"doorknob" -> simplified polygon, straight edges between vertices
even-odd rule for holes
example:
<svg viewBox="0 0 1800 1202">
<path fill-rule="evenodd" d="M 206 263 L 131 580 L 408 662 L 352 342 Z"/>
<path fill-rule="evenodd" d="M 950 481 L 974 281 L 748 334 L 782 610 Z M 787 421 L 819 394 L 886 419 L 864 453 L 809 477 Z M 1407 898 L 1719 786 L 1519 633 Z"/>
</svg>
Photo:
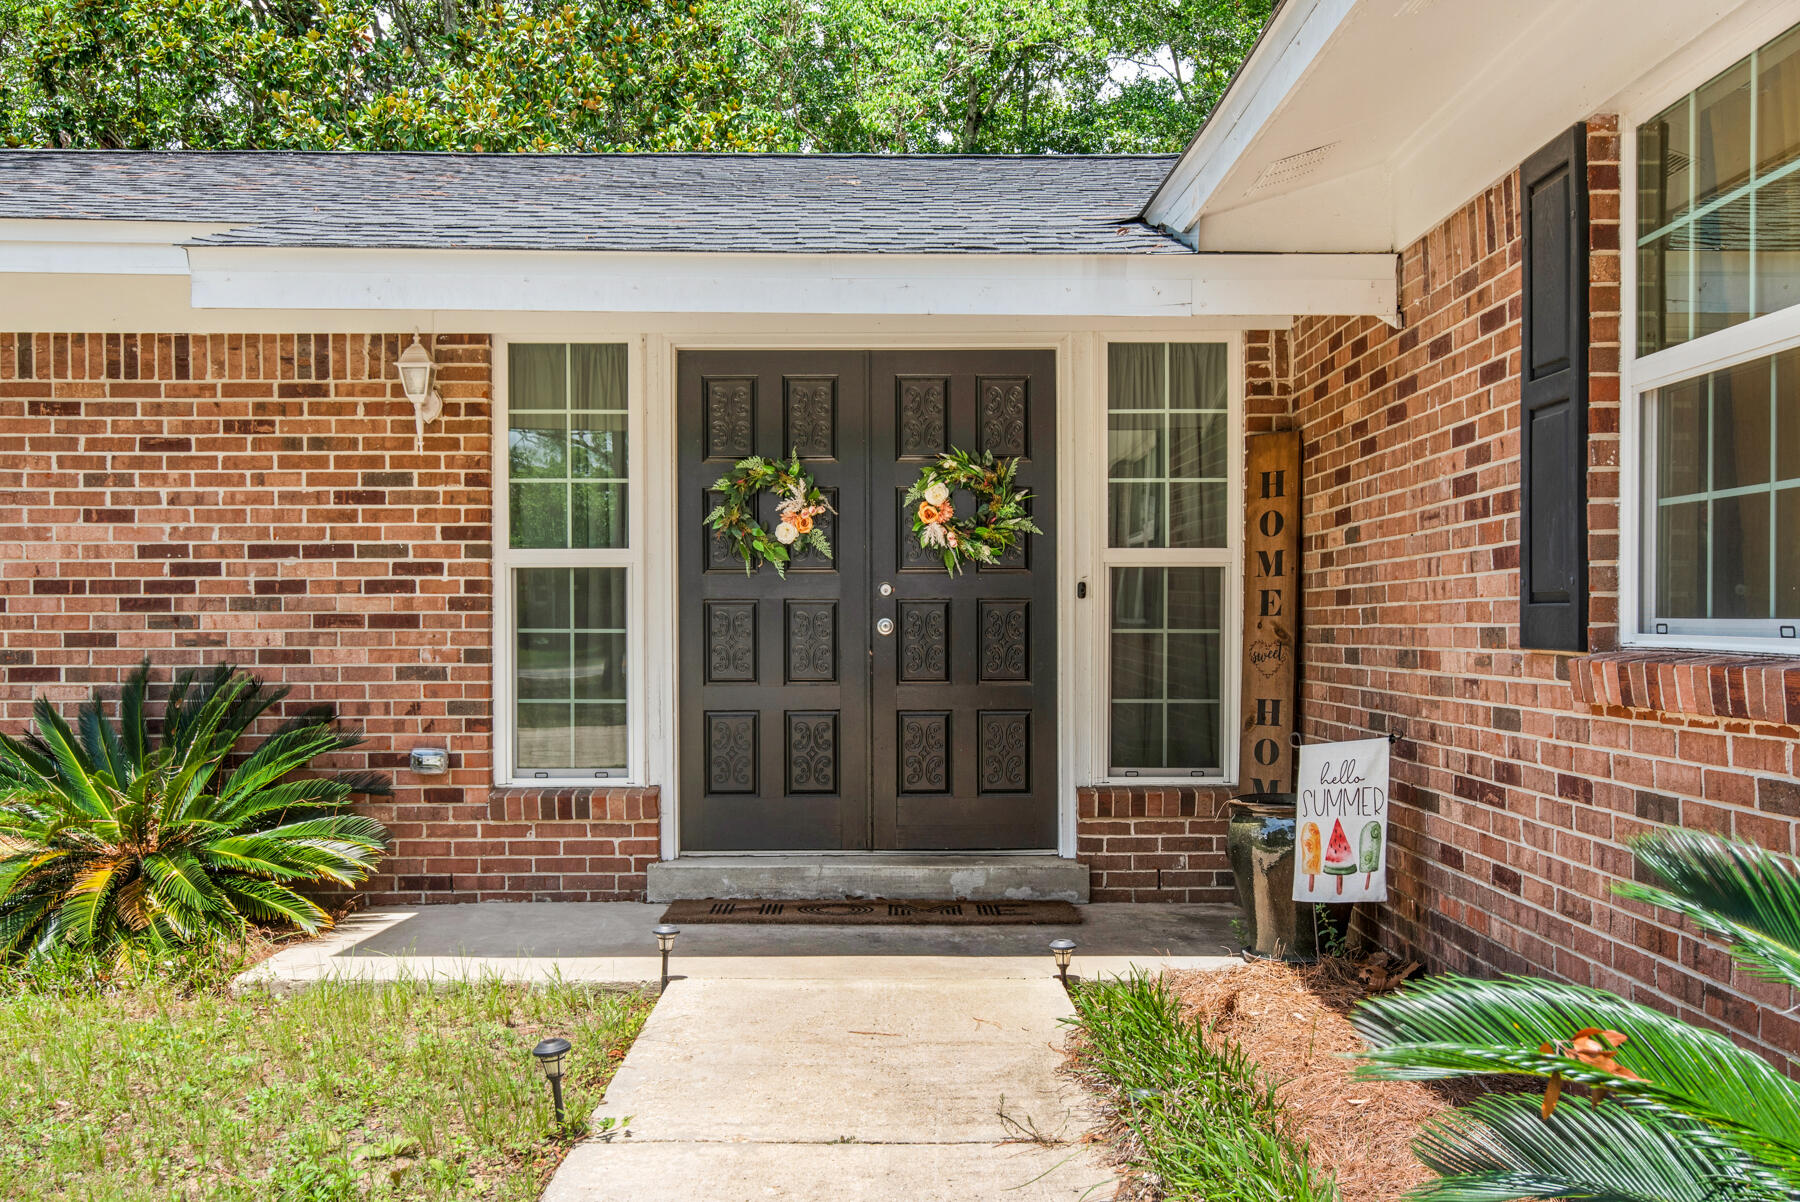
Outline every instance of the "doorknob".
<svg viewBox="0 0 1800 1202">
<path fill-rule="evenodd" d="M 881 596 L 891 596 L 894 590 L 892 584 L 884 581 L 879 587 L 879 592 Z"/>
<path fill-rule="evenodd" d="M 894 623 L 892 619 L 884 617 L 877 621 L 876 626 L 877 633 L 883 636 L 889 636 L 893 633 L 894 627 Z"/>
</svg>

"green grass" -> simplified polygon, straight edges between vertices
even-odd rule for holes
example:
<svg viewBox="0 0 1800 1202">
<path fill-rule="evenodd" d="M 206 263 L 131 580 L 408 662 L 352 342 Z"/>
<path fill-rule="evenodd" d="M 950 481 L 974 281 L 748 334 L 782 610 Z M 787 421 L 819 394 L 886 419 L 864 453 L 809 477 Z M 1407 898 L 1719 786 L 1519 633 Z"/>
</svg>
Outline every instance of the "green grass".
<svg viewBox="0 0 1800 1202">
<path fill-rule="evenodd" d="M 67 970 L 0 977 L 0 1199 L 267 1199 L 289 1202 L 389 1199 L 533 1199 L 583 1125 L 654 1001 L 644 993 L 610 993 L 561 984 L 531 990 L 487 981 L 434 990 L 415 985 L 320 985 L 290 997 L 229 997 L 216 987 L 195 989 L 147 978 L 101 985 Z M 545 1082 L 528 1053 L 540 1037 L 564 1035 L 575 1043 L 565 1082 L 571 1126 L 557 1130 Z"/>
<path fill-rule="evenodd" d="M 1303 1145 L 1292 1135 L 1273 1088 L 1242 1049 L 1229 1044 L 1220 1052 L 1208 1047 L 1199 1025 L 1182 1019 L 1177 1000 L 1156 977 L 1134 976 L 1075 986 L 1078 1062 L 1085 1077 L 1111 1103 L 1121 1126 L 1119 1143 L 1128 1164 L 1157 1184 L 1168 1198 L 1229 1202 L 1335 1202 L 1338 1194 L 1330 1178 L 1310 1168 Z"/>
</svg>

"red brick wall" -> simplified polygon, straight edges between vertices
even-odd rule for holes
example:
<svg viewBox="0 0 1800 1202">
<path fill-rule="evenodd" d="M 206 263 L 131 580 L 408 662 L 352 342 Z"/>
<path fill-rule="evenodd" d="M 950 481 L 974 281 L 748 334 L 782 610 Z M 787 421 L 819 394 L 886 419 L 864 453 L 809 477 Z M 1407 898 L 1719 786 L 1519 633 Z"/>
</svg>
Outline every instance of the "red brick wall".
<svg viewBox="0 0 1800 1202">
<path fill-rule="evenodd" d="M 420 448 L 391 363 L 405 342 L 400 335 L 0 335 L 0 723 L 12 731 L 25 725 L 32 696 L 45 693 L 66 707 L 120 678 L 146 654 L 162 669 L 232 661 L 291 687 L 290 708 L 326 700 L 370 738 L 347 762 L 393 773 L 397 795 L 367 808 L 391 826 L 397 846 L 367 893 L 375 900 L 404 902 L 549 897 L 588 900 L 641 896 L 644 865 L 658 853 L 656 790 L 491 791 L 490 417 L 489 350 L 486 336 L 440 336 L 434 341 L 446 411 Z M 409 747 L 449 746 L 454 770 L 445 778 L 416 778 L 404 769 Z"/>
<path fill-rule="evenodd" d="M 1576 656 L 1521 650 L 1518 625 L 1520 245 L 1518 177 L 1502 179 L 1401 255 L 1402 330 L 1364 319 L 1305 318 L 1292 331 L 1293 410 L 1304 436 L 1306 596 L 1302 712 L 1307 735 L 1323 739 L 1395 731 L 1390 902 L 1363 915 L 1386 945 L 1408 948 L 1436 967 L 1477 973 L 1530 972 L 1601 986 L 1718 1027 L 1794 1069 L 1800 1016 L 1781 1012 L 1800 1000 L 1734 970 L 1718 945 L 1644 907 L 1612 899 L 1611 885 L 1633 873 L 1626 839 L 1665 823 L 1729 833 L 1793 853 L 1800 821 L 1800 664 L 1618 652 L 1618 125 L 1611 117 L 1591 122 L 1590 641 L 1595 655 Z"/>
<path fill-rule="evenodd" d="M 1226 802 L 1235 789 L 1170 786 L 1081 787 L 1078 791 L 1077 856 L 1091 868 L 1090 893 L 1093 901 L 1182 902 L 1233 902 L 1235 893 L 1225 846 Z M 1289 427 L 1291 386 L 1288 333 L 1263 331 L 1247 334 L 1245 349 L 1246 428 L 1251 434 Z"/>
</svg>

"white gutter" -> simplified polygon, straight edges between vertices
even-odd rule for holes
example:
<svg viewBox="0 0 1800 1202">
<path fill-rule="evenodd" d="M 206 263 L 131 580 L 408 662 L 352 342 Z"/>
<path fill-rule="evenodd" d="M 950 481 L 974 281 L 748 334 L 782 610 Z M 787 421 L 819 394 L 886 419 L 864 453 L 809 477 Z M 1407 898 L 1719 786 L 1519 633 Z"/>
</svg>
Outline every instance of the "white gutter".
<svg viewBox="0 0 1800 1202">
<path fill-rule="evenodd" d="M 1175 232 L 1191 245 L 1196 241 L 1192 233 L 1204 207 L 1274 115 L 1281 109 L 1293 87 L 1305 76 L 1360 0 L 1290 0 L 1280 7 L 1212 114 L 1146 206 L 1144 217 L 1149 224 Z"/>
</svg>

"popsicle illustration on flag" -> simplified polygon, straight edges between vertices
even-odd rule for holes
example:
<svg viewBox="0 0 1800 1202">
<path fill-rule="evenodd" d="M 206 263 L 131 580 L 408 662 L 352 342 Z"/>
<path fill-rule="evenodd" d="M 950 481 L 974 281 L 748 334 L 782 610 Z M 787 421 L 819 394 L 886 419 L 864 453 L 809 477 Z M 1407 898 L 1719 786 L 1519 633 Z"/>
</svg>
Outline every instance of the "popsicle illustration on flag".
<svg viewBox="0 0 1800 1202">
<path fill-rule="evenodd" d="M 1390 744 L 1385 738 L 1341 743 L 1303 745 L 1298 758 L 1297 787 L 1298 861 L 1294 878 L 1294 898 L 1299 901 L 1344 903 L 1387 899 L 1385 856 Z"/>
<path fill-rule="evenodd" d="M 1321 867 L 1321 843 L 1318 823 L 1309 821 L 1303 824 L 1300 846 L 1301 852 L 1302 871 L 1308 875 L 1308 891 L 1314 887 L 1314 880 Z"/>
</svg>

